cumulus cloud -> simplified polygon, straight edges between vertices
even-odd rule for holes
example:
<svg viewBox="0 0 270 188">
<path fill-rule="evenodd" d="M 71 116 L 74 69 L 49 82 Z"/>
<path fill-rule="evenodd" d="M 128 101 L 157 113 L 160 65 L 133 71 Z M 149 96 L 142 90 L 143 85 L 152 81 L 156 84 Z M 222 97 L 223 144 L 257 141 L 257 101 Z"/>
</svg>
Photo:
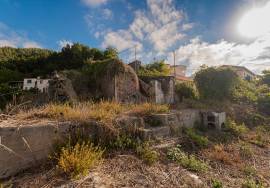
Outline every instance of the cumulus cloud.
<svg viewBox="0 0 270 188">
<path fill-rule="evenodd" d="M 97 7 L 103 4 L 105 4 L 109 1 L 107 0 L 81 0 L 81 2 L 85 5 L 89 7 Z"/>
<path fill-rule="evenodd" d="M 224 64 L 229 65 L 236 65 L 245 66 L 256 73 L 261 73 L 261 71 L 270 68 L 270 33 L 264 36 L 257 39 L 253 42 L 248 44 L 240 44 L 229 42 L 225 40 L 221 40 L 211 44 L 207 42 L 202 41 L 199 37 L 192 39 L 189 44 L 181 47 L 176 51 L 177 57 L 177 64 L 183 64 L 188 66 L 188 74 L 190 75 L 197 71 L 201 65 L 205 64 L 209 66 L 219 66 Z M 168 57 L 168 61 L 171 62 L 172 61 L 172 57 Z"/>
<path fill-rule="evenodd" d="M 71 45 L 69 46 L 73 45 L 73 42 L 72 41 L 63 39 L 64 40 L 59 40 L 57 43 L 60 48 L 62 48 L 68 45 Z"/>
<path fill-rule="evenodd" d="M 0 22 L 0 47 L 6 47 L 4 46 L 12 47 L 16 47 L 33 48 L 42 48 L 42 46 L 37 42 L 33 41 L 29 39 L 24 35 L 17 32 L 13 30 L 3 23 Z"/>
<path fill-rule="evenodd" d="M 176 10 L 172 0 L 147 0 L 147 10 L 139 10 L 134 13 L 134 19 L 128 27 L 129 28 L 109 32 L 104 36 L 104 40 L 101 47 L 103 47 L 111 45 L 115 47 L 120 50 L 130 48 L 135 45 L 139 46 L 139 50 L 147 48 L 153 51 L 153 54 L 158 55 L 163 55 L 169 51 L 173 47 L 186 36 L 185 31 L 191 28 L 191 23 L 185 23 L 185 14 L 180 10 Z M 149 53 L 144 52 L 144 56 L 149 56 Z"/>
</svg>

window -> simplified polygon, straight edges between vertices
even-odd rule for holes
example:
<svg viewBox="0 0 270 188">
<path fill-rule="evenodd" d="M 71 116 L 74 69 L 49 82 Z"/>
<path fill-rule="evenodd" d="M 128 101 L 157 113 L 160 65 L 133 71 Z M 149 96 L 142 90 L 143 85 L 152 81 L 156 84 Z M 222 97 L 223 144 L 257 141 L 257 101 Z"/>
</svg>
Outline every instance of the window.
<svg viewBox="0 0 270 188">
<path fill-rule="evenodd" d="M 28 85 L 29 84 L 32 83 L 32 80 L 27 80 Z"/>
</svg>

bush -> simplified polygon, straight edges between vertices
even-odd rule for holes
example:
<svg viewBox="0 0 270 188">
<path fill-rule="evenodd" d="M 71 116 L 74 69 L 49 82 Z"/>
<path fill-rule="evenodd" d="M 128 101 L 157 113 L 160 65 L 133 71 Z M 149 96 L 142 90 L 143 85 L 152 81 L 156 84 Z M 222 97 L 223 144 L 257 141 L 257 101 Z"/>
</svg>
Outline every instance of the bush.
<svg viewBox="0 0 270 188">
<path fill-rule="evenodd" d="M 138 75 L 141 76 L 149 76 L 153 77 L 158 76 L 168 76 L 170 73 L 170 69 L 168 65 L 166 65 L 164 61 L 158 61 L 148 64 L 144 67 L 140 67 L 139 72 L 138 70 Z"/>
<path fill-rule="evenodd" d="M 208 170 L 208 165 L 202 161 L 198 160 L 194 155 L 188 155 L 184 152 L 178 147 L 176 147 L 168 150 L 167 154 L 168 158 L 178 163 L 183 166 L 183 167 L 188 169 L 192 171 L 199 172 L 204 172 Z"/>
<path fill-rule="evenodd" d="M 175 92 L 177 96 L 182 103 L 183 99 L 196 99 L 198 98 L 198 94 L 196 88 L 194 84 L 189 82 L 184 82 L 182 83 L 177 83 L 176 86 L 176 90 Z"/>
<path fill-rule="evenodd" d="M 63 172 L 70 177 L 76 179 L 83 175 L 83 176 L 87 175 L 88 171 L 100 161 L 102 157 L 104 151 L 98 147 L 92 146 L 94 145 L 89 143 L 85 143 L 79 144 L 78 142 L 75 146 L 71 146 L 69 145 L 65 147 L 62 148 L 60 153 L 59 155 L 57 168 L 62 172 Z"/>
<path fill-rule="evenodd" d="M 209 68 L 205 68 L 196 73 L 194 80 L 200 96 L 200 98 L 205 99 L 229 99 L 232 97 L 234 89 L 239 83 L 239 79 L 235 72 L 233 70 L 226 68 L 216 68 L 213 67 Z"/>
<path fill-rule="evenodd" d="M 260 96 L 258 100 L 258 109 L 262 112 L 268 115 L 270 115 L 270 93 L 267 93 L 267 94 Z"/>
<path fill-rule="evenodd" d="M 246 181 L 242 183 L 242 188 L 264 188 L 264 187 L 261 182 L 256 182 L 253 180 L 248 179 L 247 181 L 246 179 Z"/>
<path fill-rule="evenodd" d="M 186 129 L 185 130 L 186 135 L 198 146 L 201 147 L 207 147 L 209 144 L 209 142 L 208 138 L 197 134 L 194 129 L 190 128 Z"/>
<path fill-rule="evenodd" d="M 242 170 L 246 176 L 252 176 L 256 175 L 256 169 L 252 166 L 246 165 L 248 166 L 244 166 L 244 168 Z"/>
<path fill-rule="evenodd" d="M 245 125 L 244 123 L 240 124 L 238 124 L 234 121 L 228 118 L 226 124 L 226 129 L 231 132 L 236 136 L 241 136 L 247 132 L 248 130 L 248 129 Z"/>
<path fill-rule="evenodd" d="M 110 142 L 108 146 L 108 149 L 120 150 L 135 149 L 136 149 L 139 144 L 140 146 L 140 144 L 139 140 L 135 140 L 135 139 L 129 136 L 125 135 L 119 135 L 116 139 Z"/>
<path fill-rule="evenodd" d="M 136 152 L 140 157 L 140 158 L 148 164 L 151 165 L 158 161 L 159 156 L 158 152 L 154 151 L 155 150 L 150 149 L 150 147 L 148 143 L 144 143 L 140 145 L 136 148 Z"/>
<path fill-rule="evenodd" d="M 211 182 L 212 188 L 223 188 L 222 182 L 216 179 L 212 179 Z"/>
<path fill-rule="evenodd" d="M 249 159 L 253 157 L 254 155 L 254 153 L 252 149 L 249 145 L 245 144 L 242 144 L 240 147 L 240 155 L 244 158 Z"/>
</svg>

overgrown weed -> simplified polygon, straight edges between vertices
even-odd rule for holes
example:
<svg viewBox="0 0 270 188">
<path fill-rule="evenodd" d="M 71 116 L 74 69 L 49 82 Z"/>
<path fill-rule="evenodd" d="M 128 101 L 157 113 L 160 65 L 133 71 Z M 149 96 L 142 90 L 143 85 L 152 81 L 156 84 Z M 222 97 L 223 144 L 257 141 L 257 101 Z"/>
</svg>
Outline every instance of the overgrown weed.
<svg viewBox="0 0 270 188">
<path fill-rule="evenodd" d="M 101 161 L 104 150 L 97 146 L 95 146 L 91 143 L 87 143 L 83 142 L 82 144 L 78 143 L 74 146 L 69 145 L 65 147 L 62 148 L 58 158 L 57 161 L 57 169 L 64 173 L 69 177 L 73 179 L 77 179 L 81 176 L 86 176 L 90 169 L 96 165 Z"/>
<path fill-rule="evenodd" d="M 178 163 L 185 168 L 186 168 L 192 171 L 199 172 L 206 172 L 209 168 L 208 164 L 202 161 L 197 159 L 194 155 L 189 155 L 185 153 L 185 152 L 180 149 L 180 146 L 176 147 L 175 147 L 168 150 L 167 154 L 168 158 Z"/>
</svg>

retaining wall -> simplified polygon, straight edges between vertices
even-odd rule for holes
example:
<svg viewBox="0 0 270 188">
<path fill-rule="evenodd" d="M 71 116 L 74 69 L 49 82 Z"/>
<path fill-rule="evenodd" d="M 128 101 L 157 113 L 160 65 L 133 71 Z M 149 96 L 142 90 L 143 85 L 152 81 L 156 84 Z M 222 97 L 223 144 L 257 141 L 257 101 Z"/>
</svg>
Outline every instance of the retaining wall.
<svg viewBox="0 0 270 188">
<path fill-rule="evenodd" d="M 98 127 L 96 122 L 91 122 L 86 125 L 79 125 L 69 122 L 57 123 L 59 122 L 49 122 L 29 123 L 29 125 L 17 126 L 5 126 L 0 121 L 0 179 L 7 178 L 25 169 L 39 164 L 46 159 L 52 151 L 54 143 L 58 140 L 60 140 L 79 131 L 90 137 L 99 133 Z M 143 117 L 137 117 L 123 116 L 117 119 L 119 126 L 127 130 L 140 130 L 144 138 L 148 139 L 157 136 L 169 136 L 182 127 L 192 127 L 196 121 L 200 121 L 200 112 L 196 110 L 185 110 L 164 114 L 157 114 L 142 118 Z"/>
</svg>

